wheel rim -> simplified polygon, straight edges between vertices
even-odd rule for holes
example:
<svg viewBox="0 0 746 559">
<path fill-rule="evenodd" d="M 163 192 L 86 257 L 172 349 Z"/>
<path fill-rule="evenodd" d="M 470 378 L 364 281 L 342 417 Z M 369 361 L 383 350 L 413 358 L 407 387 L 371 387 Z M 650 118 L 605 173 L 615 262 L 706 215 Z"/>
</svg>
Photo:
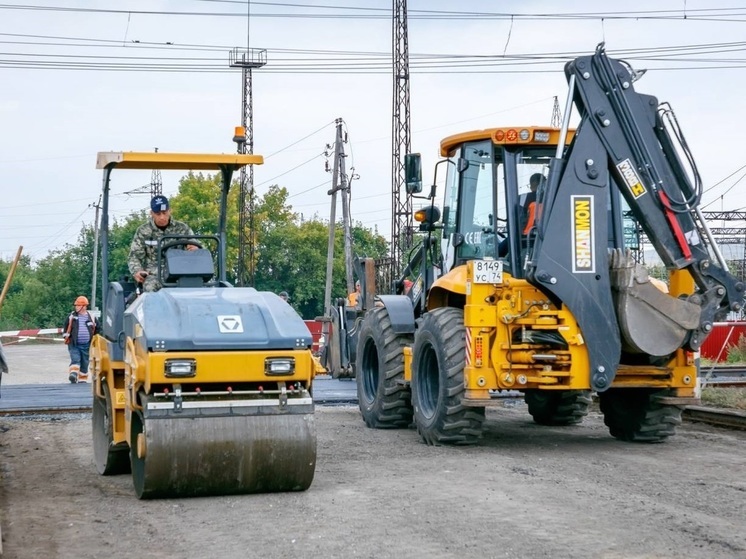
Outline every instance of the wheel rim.
<svg viewBox="0 0 746 559">
<path fill-rule="evenodd" d="M 372 402 L 376 396 L 379 379 L 379 373 L 378 369 L 379 365 L 377 349 L 371 338 L 365 341 L 362 358 L 362 370 L 356 373 L 361 375 L 363 394 L 367 404 Z"/>
<path fill-rule="evenodd" d="M 432 344 L 429 343 L 422 348 L 421 357 L 417 374 L 417 393 L 420 408 L 423 416 L 431 419 L 435 414 L 437 408 L 440 389 L 439 374 L 439 366 L 435 349 Z"/>
</svg>

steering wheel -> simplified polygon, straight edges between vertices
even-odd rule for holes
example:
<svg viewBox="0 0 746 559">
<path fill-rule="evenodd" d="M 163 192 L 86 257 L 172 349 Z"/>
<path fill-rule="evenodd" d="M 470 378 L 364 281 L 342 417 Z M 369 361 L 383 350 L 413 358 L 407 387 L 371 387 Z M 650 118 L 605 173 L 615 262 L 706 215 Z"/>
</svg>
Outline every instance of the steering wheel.
<svg viewBox="0 0 746 559">
<path fill-rule="evenodd" d="M 184 246 L 191 245 L 196 246 L 201 249 L 205 247 L 200 242 L 192 239 L 171 239 L 161 244 L 160 249 L 160 254 L 163 255 L 167 249 L 172 248 L 178 246 Z"/>
</svg>

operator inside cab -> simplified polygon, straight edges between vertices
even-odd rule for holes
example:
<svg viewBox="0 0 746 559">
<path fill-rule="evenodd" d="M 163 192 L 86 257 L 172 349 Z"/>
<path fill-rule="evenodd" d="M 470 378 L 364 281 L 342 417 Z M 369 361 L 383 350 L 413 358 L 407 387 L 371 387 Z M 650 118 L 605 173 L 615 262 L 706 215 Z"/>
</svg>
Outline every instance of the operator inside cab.
<svg viewBox="0 0 746 559">
<path fill-rule="evenodd" d="M 157 280 L 159 257 L 157 253 L 159 241 L 166 235 L 183 237 L 187 239 L 195 235 L 186 223 L 172 219 L 169 199 L 161 194 L 151 198 L 151 211 L 148 221 L 139 226 L 132 240 L 128 260 L 129 271 L 136 282 L 143 285 L 144 291 L 158 291 L 163 285 Z M 187 244 L 182 247 L 188 250 L 197 250 L 197 245 Z"/>
<path fill-rule="evenodd" d="M 534 226 L 536 217 L 537 201 L 537 190 L 539 185 L 543 183 L 545 179 L 542 173 L 533 173 L 530 178 L 529 184 L 530 192 L 526 195 L 522 205 L 522 212 L 523 224 L 522 233 L 523 237 L 526 237 Z"/>
</svg>

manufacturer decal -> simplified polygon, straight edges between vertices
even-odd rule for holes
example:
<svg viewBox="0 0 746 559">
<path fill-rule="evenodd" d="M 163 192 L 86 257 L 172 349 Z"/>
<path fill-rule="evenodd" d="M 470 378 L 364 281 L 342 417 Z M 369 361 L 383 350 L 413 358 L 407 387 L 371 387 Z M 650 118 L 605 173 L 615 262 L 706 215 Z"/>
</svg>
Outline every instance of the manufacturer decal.
<svg viewBox="0 0 746 559">
<path fill-rule="evenodd" d="M 218 315 L 217 319 L 220 333 L 232 334 L 243 333 L 243 327 L 240 315 Z"/>
<path fill-rule="evenodd" d="M 588 195 L 571 196 L 572 216 L 572 241 L 573 273 L 595 273 L 595 254 L 594 231 L 593 196 Z"/>
<path fill-rule="evenodd" d="M 623 177 L 630 191 L 635 199 L 639 198 L 647 192 L 630 160 L 626 159 L 618 164 L 617 163 L 617 168 Z"/>
</svg>

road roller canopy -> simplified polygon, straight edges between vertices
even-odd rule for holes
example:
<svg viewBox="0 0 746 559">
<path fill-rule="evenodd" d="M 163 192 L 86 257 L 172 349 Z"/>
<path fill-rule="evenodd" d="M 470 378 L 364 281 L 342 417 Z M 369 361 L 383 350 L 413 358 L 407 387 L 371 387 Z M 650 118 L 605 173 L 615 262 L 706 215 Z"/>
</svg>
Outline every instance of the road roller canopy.
<svg viewBox="0 0 746 559">
<path fill-rule="evenodd" d="M 109 281 L 108 243 L 110 178 L 114 169 L 150 170 L 216 171 L 221 174 L 221 189 L 219 205 L 219 221 L 217 234 L 220 240 L 218 251 L 218 279 L 224 282 L 226 278 L 226 232 L 228 193 L 230 189 L 232 176 L 234 172 L 248 165 L 258 165 L 264 162 L 263 156 L 254 154 L 196 153 L 142 152 L 129 151 L 119 152 L 108 151 L 97 153 L 96 169 L 103 169 L 101 232 L 101 272 L 104 285 Z M 106 289 L 102 294 L 103 307 L 106 308 Z"/>
<path fill-rule="evenodd" d="M 165 170 L 212 170 L 219 171 L 226 167 L 236 170 L 244 166 L 252 164 L 264 164 L 263 156 L 251 154 L 166 153 L 155 152 L 99 152 L 97 158 L 96 169 L 112 168 L 150 170 L 156 169 Z"/>
</svg>

